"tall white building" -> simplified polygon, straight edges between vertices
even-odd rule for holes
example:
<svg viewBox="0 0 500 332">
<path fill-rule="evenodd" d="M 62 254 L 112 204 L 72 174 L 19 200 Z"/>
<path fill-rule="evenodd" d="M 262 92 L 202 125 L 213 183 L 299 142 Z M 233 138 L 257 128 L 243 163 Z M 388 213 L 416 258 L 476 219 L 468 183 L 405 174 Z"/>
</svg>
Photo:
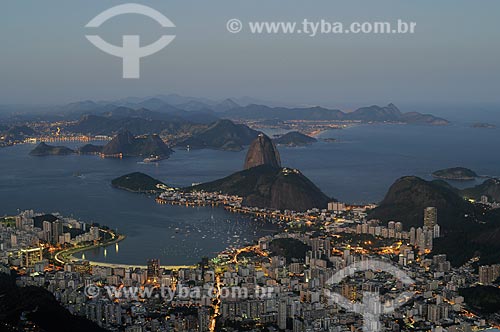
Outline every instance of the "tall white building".
<svg viewBox="0 0 500 332">
<path fill-rule="evenodd" d="M 437 223 L 437 208 L 435 207 L 428 207 L 424 209 L 424 227 L 428 227 L 427 228 L 432 230 Z"/>
</svg>

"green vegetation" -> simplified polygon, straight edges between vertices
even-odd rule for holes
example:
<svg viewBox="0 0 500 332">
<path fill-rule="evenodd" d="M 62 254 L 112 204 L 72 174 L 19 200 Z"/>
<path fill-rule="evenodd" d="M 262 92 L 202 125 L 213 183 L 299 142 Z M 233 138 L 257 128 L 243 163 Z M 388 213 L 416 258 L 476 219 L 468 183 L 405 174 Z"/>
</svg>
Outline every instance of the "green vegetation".
<svg viewBox="0 0 500 332">
<path fill-rule="evenodd" d="M 15 219 L 16 218 L 8 217 L 2 217 L 4 218 L 0 218 L 0 223 L 7 227 L 15 227 L 16 224 Z"/>
<path fill-rule="evenodd" d="M 478 311 L 483 314 L 488 314 L 500 312 L 500 289 L 496 287 L 490 286 L 477 286 L 473 287 L 460 289 L 459 293 L 465 298 L 465 302 L 474 309 Z"/>
<path fill-rule="evenodd" d="M 383 201 L 369 215 L 369 219 L 378 219 L 383 221 L 396 220 L 403 222 L 405 228 L 416 227 L 423 227 L 424 208 L 434 205 L 438 210 L 438 216 L 439 224 L 445 229 L 461 229 L 463 225 L 468 224 L 472 225 L 474 220 L 468 220 L 463 216 L 467 215 L 472 216 L 475 209 L 473 205 L 466 201 L 457 193 L 455 188 L 443 185 L 441 181 L 427 181 L 417 177 L 407 176 L 399 179 L 391 186 Z"/>
<path fill-rule="evenodd" d="M 472 257 L 479 256 L 482 264 L 500 260 L 500 244 L 498 240 L 500 233 L 500 209 L 492 210 L 481 204 L 473 204 L 463 199 L 459 190 L 441 181 L 426 181 L 417 177 L 404 177 L 399 179 L 392 185 L 384 199 L 379 206 L 370 212 L 368 219 L 378 219 L 383 221 L 396 220 L 401 221 L 407 229 L 411 227 L 423 227 L 423 209 L 432 205 L 438 209 L 438 222 L 445 236 L 435 240 L 433 252 L 447 254 L 448 258 L 454 266 L 459 266 Z"/>
<path fill-rule="evenodd" d="M 436 178 L 452 180 L 459 180 L 463 181 L 476 179 L 475 178 L 479 176 L 473 171 L 469 169 L 461 167 L 456 167 L 452 168 L 442 169 L 432 173 L 432 176 Z"/>
<path fill-rule="evenodd" d="M 309 145 L 318 141 L 315 138 L 308 136 L 296 131 L 292 131 L 294 132 L 289 132 L 285 134 L 278 138 L 274 139 L 274 143 L 281 145 L 294 146 L 302 146 Z"/>
<path fill-rule="evenodd" d="M 173 152 L 163 141 L 158 135 L 148 135 L 139 137 L 135 137 L 130 131 L 122 131 L 102 148 L 102 153 L 107 156 L 116 156 L 120 155 L 124 157 L 140 157 L 138 156 L 146 157 L 157 156 L 163 158 L 167 158 Z"/>
<path fill-rule="evenodd" d="M 38 326 L 42 330 L 46 331 L 101 332 L 105 331 L 92 322 L 80 317 L 73 315 L 61 305 L 49 291 L 41 287 L 36 287 L 32 286 L 26 287 L 18 287 L 15 282 L 15 276 L 12 276 L 0 273 L 0 287 L 1 291 L 0 302 L 0 322 L 15 326 L 21 323 L 20 318 L 22 312 L 27 312 L 27 318 Z"/>
<path fill-rule="evenodd" d="M 242 124 L 236 124 L 229 120 L 220 120 L 199 132 L 194 134 L 190 137 L 177 143 L 177 146 L 185 147 L 189 146 L 196 149 L 201 148 L 209 148 L 230 151 L 241 151 L 244 145 L 249 145 L 256 137 L 260 133 Z"/>
<path fill-rule="evenodd" d="M 101 145 L 86 144 L 78 149 L 77 152 L 80 154 L 98 154 L 102 152 L 103 146 Z"/>
<path fill-rule="evenodd" d="M 235 173 L 227 177 L 211 182 L 184 189 L 187 190 L 202 190 L 210 192 L 220 192 L 231 195 L 237 195 L 244 198 L 243 204 L 247 206 L 252 206 L 284 210 L 304 211 L 311 208 L 326 208 L 327 204 L 331 199 L 329 198 L 306 177 L 296 170 L 278 168 L 266 165 L 262 165 Z"/>
<path fill-rule="evenodd" d="M 62 146 L 55 146 L 47 145 L 46 143 L 42 142 L 34 149 L 30 152 L 30 155 L 35 156 L 39 156 L 60 155 L 67 155 L 75 153 L 75 151 L 69 148 Z"/>
<path fill-rule="evenodd" d="M 490 201 L 500 202 L 500 180 L 493 178 L 485 181 L 483 183 L 471 188 L 467 188 L 461 191 L 462 196 L 469 198 L 475 199 L 476 201 L 480 200 L 482 196 L 487 196 Z"/>
<path fill-rule="evenodd" d="M 113 180 L 111 183 L 113 187 L 133 192 L 144 193 L 153 193 L 161 191 L 156 185 L 165 185 L 160 181 L 155 179 L 143 173 L 139 172 L 135 172 L 120 177 Z"/>
<path fill-rule="evenodd" d="M 287 262 L 294 260 L 304 261 L 307 251 L 311 250 L 311 247 L 304 243 L 298 240 L 291 238 L 278 238 L 271 241 L 270 245 L 270 249 L 273 255 L 277 255 L 282 256 L 286 258 Z"/>
</svg>

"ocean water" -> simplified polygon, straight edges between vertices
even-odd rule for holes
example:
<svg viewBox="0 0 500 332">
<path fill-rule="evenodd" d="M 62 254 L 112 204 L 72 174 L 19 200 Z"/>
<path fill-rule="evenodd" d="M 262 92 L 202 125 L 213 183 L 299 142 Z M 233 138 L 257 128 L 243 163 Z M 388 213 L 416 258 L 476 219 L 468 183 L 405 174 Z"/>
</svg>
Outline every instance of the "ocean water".
<svg viewBox="0 0 500 332">
<path fill-rule="evenodd" d="M 281 148 L 280 151 L 285 165 L 299 169 L 329 195 L 346 202 L 356 203 L 379 202 L 384 196 L 391 184 L 401 176 L 413 175 L 431 180 L 431 173 L 439 169 L 458 166 L 470 168 L 480 175 L 500 176 L 500 155 L 498 151 L 500 140 L 500 129 L 482 129 L 472 128 L 466 125 L 453 125 L 441 127 L 402 125 L 387 125 L 363 125 L 341 130 L 332 130 L 321 134 L 320 137 L 332 137 L 338 140 L 334 143 L 318 143 L 310 147 L 300 148 Z M 468 182 L 452 182 L 459 187 L 476 185 L 484 180 Z"/>
<path fill-rule="evenodd" d="M 130 172 L 141 171 L 173 186 L 188 186 L 195 182 L 203 182 L 217 179 L 242 169 L 246 151 L 228 152 L 211 150 L 177 151 L 168 159 L 155 164 L 144 164 L 138 159 L 101 159 L 96 156 L 65 156 L 33 157 L 28 155 L 34 145 L 20 145 L 0 150 L 0 214 L 14 214 L 19 210 L 30 209 L 46 212 L 57 212 L 88 222 L 99 222 L 127 235 L 127 239 L 117 245 L 84 253 L 87 259 L 117 263 L 144 264 L 148 258 L 159 258 L 164 265 L 196 263 L 203 256 L 211 256 L 230 245 L 237 245 L 273 231 L 250 219 L 227 212 L 220 208 L 191 208 L 156 204 L 153 197 L 113 189 L 109 184 L 112 179 Z M 362 125 L 340 130 L 333 130 L 322 133 L 320 137 L 332 137 L 338 140 L 333 143 L 319 142 L 307 147 L 279 147 L 283 165 L 299 169 L 330 196 L 346 202 L 355 203 L 379 202 L 393 182 L 401 176 L 414 175 L 429 179 L 432 172 L 441 168 L 461 166 L 470 168 L 482 175 L 500 176 L 500 156 L 498 152 L 500 129 L 474 129 L 463 123 L 443 127 L 436 127 L 401 125 Z M 454 184 L 461 187 L 475 185 L 483 180 Z M 73 176 L 78 172 L 82 177 Z"/>
</svg>

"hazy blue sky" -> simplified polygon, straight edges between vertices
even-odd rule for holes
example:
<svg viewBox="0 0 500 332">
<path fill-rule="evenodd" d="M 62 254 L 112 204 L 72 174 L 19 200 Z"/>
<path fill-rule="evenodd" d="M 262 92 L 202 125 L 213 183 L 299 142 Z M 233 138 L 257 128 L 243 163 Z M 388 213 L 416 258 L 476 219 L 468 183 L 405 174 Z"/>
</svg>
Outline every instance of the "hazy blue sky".
<svg viewBox="0 0 500 332">
<path fill-rule="evenodd" d="M 107 99 L 126 96 L 141 96 L 173 92 L 182 94 L 215 98 L 234 96 L 251 96 L 263 99 L 318 104 L 410 102 L 500 102 L 500 0 L 471 1 L 451 0 L 390 1 L 386 0 L 306 1 L 285 0 L 279 1 L 222 0 L 134 1 L 158 9 L 177 25 L 170 31 L 177 36 L 174 42 L 158 53 L 142 60 L 140 80 L 125 80 L 121 78 L 121 59 L 105 54 L 87 41 L 85 24 L 103 10 L 126 1 L 83 0 L 79 1 L 57 0 L 3 1 L 0 13 L 0 104 L 15 103 L 55 103 L 87 99 Z M 300 21 L 304 19 L 336 21 L 393 21 L 399 19 L 417 22 L 416 35 L 323 35 L 315 38 L 295 35 L 253 35 L 247 32 L 232 34 L 226 31 L 226 20 L 239 17 L 244 23 L 250 21 Z M 146 16 L 124 15 L 106 22 L 97 33 L 110 43 L 121 44 L 122 34 L 140 34 L 144 45 L 154 41 L 165 31 Z"/>
</svg>

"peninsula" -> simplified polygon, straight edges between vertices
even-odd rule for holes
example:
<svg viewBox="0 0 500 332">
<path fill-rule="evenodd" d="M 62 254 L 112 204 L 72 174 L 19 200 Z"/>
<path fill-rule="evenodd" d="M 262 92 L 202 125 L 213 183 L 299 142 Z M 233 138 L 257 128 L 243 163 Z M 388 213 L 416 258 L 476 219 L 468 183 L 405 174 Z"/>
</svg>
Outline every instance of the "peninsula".
<svg viewBox="0 0 500 332">
<path fill-rule="evenodd" d="M 52 146 L 47 144 L 43 142 L 41 142 L 37 147 L 30 152 L 30 155 L 35 156 L 39 156 L 60 155 L 67 155 L 75 153 L 75 151 L 67 147 L 61 146 Z"/>
</svg>

